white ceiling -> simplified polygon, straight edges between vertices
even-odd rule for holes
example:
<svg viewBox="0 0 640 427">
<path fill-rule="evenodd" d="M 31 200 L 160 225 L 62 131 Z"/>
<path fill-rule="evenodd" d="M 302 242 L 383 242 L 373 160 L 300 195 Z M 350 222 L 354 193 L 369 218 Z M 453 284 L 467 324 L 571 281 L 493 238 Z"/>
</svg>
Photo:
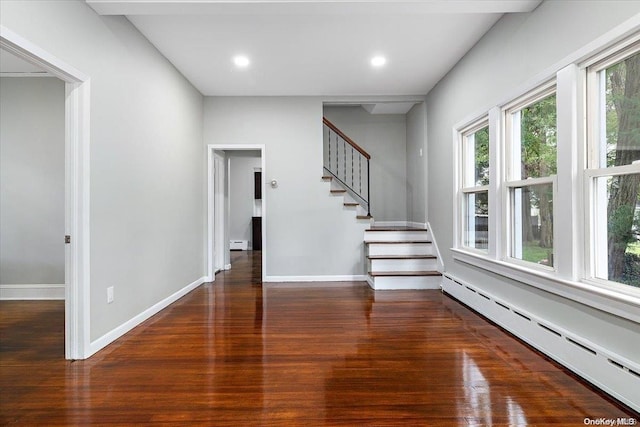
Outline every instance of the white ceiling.
<svg viewBox="0 0 640 427">
<path fill-rule="evenodd" d="M 504 13 L 529 12 L 537 6 L 542 0 L 420 0 L 402 1 L 368 0 L 182 0 L 85 0 L 98 13 L 106 15 L 125 15 L 174 66 L 205 95 L 221 96 L 294 95 L 351 96 L 424 95 L 446 74 Z M 237 69 L 232 62 L 232 57 L 239 54 L 247 55 L 252 62 L 246 70 Z M 376 53 L 387 57 L 387 64 L 379 69 L 372 68 L 369 61 Z"/>
</svg>

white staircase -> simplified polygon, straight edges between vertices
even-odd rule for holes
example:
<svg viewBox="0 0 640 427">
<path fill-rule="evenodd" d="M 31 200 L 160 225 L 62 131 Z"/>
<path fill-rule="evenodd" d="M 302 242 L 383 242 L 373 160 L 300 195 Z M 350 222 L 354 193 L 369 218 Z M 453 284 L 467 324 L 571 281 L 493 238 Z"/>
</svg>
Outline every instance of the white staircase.
<svg viewBox="0 0 640 427">
<path fill-rule="evenodd" d="M 442 279 L 441 274 L 437 269 L 437 258 L 434 252 L 430 233 L 427 229 L 407 227 L 379 227 L 373 226 L 365 231 L 364 240 L 366 247 L 369 285 L 375 290 L 426 289 L 439 289 Z"/>
<path fill-rule="evenodd" d="M 350 193 L 338 182 L 331 176 L 323 176 L 322 180 L 330 183 L 330 194 L 334 196 L 341 196 L 343 199 L 343 207 L 346 209 L 352 210 L 355 212 L 357 220 L 363 220 L 370 221 L 371 217 L 367 215 L 367 212 L 364 207 L 360 205 Z"/>
</svg>

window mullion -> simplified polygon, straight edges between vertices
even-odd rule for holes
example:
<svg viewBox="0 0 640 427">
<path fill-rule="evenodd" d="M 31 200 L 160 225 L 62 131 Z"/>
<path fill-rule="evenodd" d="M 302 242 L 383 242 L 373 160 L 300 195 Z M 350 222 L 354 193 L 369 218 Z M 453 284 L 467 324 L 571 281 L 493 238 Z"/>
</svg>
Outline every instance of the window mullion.
<svg viewBox="0 0 640 427">
<path fill-rule="evenodd" d="M 577 112 L 580 72 L 577 66 L 572 64 L 564 68 L 557 73 L 557 134 L 558 138 L 557 151 L 557 197 L 554 202 L 554 237 L 555 267 L 562 278 L 572 280 L 577 280 L 582 263 L 581 242 L 580 243 L 583 217 L 578 215 L 578 208 L 581 197 L 580 185 L 581 181 L 577 171 L 583 168 L 578 159 L 578 119 Z"/>
<path fill-rule="evenodd" d="M 501 111 L 499 107 L 494 107 L 489 112 L 488 118 L 489 134 L 489 168 L 491 172 L 491 178 L 488 190 L 488 205 L 490 214 L 488 225 L 488 254 L 491 258 L 500 259 L 503 255 L 503 245 L 502 240 L 506 234 L 506 230 L 503 224 L 503 206 L 501 194 L 504 171 L 502 165 L 502 148 L 500 139 L 501 133 Z"/>
</svg>

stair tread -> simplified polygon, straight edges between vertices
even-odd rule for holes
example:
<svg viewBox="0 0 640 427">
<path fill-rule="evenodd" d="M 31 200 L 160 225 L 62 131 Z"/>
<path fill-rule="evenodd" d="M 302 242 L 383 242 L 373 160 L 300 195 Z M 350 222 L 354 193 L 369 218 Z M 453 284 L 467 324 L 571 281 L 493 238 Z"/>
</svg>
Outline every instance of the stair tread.
<svg viewBox="0 0 640 427">
<path fill-rule="evenodd" d="M 331 192 L 329 193 L 345 193 L 346 191 L 347 190 L 339 189 L 333 189 L 329 191 Z"/>
<path fill-rule="evenodd" d="M 344 206 L 358 206 L 358 203 L 356 202 L 346 202 L 345 201 Z"/>
<path fill-rule="evenodd" d="M 359 215 L 355 218 L 360 219 L 370 219 L 373 217 L 369 215 L 364 215 L 364 216 Z"/>
<path fill-rule="evenodd" d="M 400 277 L 409 276 L 441 276 L 442 273 L 435 271 L 385 271 L 383 272 L 369 272 L 368 274 L 372 277 L 392 277 L 396 276 Z"/>
<path fill-rule="evenodd" d="M 366 244 L 431 244 L 432 242 L 433 241 L 425 240 L 413 240 L 411 241 L 365 241 Z"/>
<path fill-rule="evenodd" d="M 373 260 L 380 260 L 389 259 L 396 260 L 396 259 L 400 260 L 405 259 L 434 259 L 438 258 L 434 255 L 373 255 L 366 258 Z"/>
<path fill-rule="evenodd" d="M 331 176 L 324 176 L 323 175 L 322 180 L 331 180 L 334 178 Z"/>
<path fill-rule="evenodd" d="M 411 227 L 395 226 L 388 226 L 390 227 L 384 226 L 385 227 L 381 226 L 378 227 L 374 226 L 364 231 L 385 231 L 383 232 L 390 231 L 388 232 L 395 231 L 408 231 L 413 232 L 417 231 L 422 232 L 428 232 L 428 229 L 424 228 Z"/>
</svg>

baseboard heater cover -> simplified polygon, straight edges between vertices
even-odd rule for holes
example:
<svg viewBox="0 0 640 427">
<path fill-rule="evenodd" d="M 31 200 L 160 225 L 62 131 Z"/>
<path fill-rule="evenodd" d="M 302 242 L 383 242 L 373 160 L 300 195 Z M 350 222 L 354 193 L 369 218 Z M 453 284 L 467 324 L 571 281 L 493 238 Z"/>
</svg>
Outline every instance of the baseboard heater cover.
<svg viewBox="0 0 640 427">
<path fill-rule="evenodd" d="M 230 250 L 248 250 L 248 241 L 246 240 L 230 240 Z"/>
<path fill-rule="evenodd" d="M 640 365 L 599 346 L 542 318 L 537 317 L 521 308 L 499 299 L 487 292 L 456 278 L 449 274 L 444 274 L 442 282 L 442 290 L 502 327 L 517 337 L 556 361 L 592 384 L 636 411 L 640 411 L 640 400 L 637 392 L 640 388 Z"/>
</svg>

